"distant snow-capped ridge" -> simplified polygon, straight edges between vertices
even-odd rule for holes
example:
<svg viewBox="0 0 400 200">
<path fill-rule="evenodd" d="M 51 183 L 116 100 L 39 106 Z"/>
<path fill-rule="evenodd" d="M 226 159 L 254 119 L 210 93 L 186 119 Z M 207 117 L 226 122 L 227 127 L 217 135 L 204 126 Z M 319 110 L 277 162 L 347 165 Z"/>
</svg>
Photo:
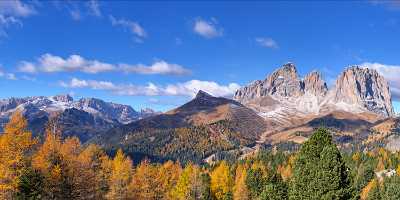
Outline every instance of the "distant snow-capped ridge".
<svg viewBox="0 0 400 200">
<path fill-rule="evenodd" d="M 314 71 L 310 73 L 303 78 L 299 77 L 296 67 L 293 63 L 287 63 L 275 71 L 264 80 L 253 81 L 252 83 L 236 91 L 234 99 L 255 110 L 265 118 L 273 118 L 279 123 L 293 123 L 294 118 L 300 119 L 324 114 L 335 111 L 343 111 L 353 113 L 362 113 L 366 112 L 371 113 L 383 118 L 396 116 L 392 104 L 391 95 L 387 81 L 376 70 L 355 66 L 351 66 L 346 69 L 338 76 L 335 86 L 329 89 L 326 83 L 319 72 Z"/>
<path fill-rule="evenodd" d="M 125 124 L 135 121 L 144 117 L 150 116 L 158 113 L 151 109 L 147 108 L 139 112 L 133 109 L 131 106 L 127 105 L 118 104 L 110 102 L 106 102 L 100 99 L 92 98 L 83 98 L 76 101 L 69 95 L 57 95 L 48 97 L 44 96 L 40 96 L 20 98 L 11 98 L 0 100 L 0 114 L 3 118 L 9 115 L 17 109 L 21 109 L 28 116 L 29 112 L 38 111 L 43 111 L 49 114 L 51 114 L 64 111 L 64 110 L 73 108 L 87 112 L 110 122 L 116 121 L 120 123 Z"/>
</svg>

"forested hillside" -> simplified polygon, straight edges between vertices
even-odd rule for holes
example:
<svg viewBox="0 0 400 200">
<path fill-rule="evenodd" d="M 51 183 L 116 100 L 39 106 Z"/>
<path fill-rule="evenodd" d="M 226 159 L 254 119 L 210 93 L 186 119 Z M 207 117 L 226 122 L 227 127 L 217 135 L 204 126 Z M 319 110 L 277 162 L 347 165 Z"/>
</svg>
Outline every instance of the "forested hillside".
<svg viewBox="0 0 400 200">
<path fill-rule="evenodd" d="M 112 158 L 96 145 L 83 146 L 77 138 L 61 139 L 56 123 L 48 123 L 46 137 L 43 143 L 38 142 L 27 129 L 27 123 L 20 112 L 15 112 L 0 138 L 0 190 L 1 199 L 215 199 L 219 200 L 226 199 L 354 199 L 400 199 L 400 154 L 389 152 L 383 148 L 365 152 L 355 152 L 351 154 L 342 154 L 333 142 L 331 134 L 326 129 L 319 129 L 302 146 L 299 152 L 287 153 L 279 151 L 261 151 L 254 155 L 241 160 L 219 162 L 212 165 L 197 165 L 190 162 L 182 163 L 171 161 L 153 163 L 145 159 L 135 166 L 131 159 L 120 149 Z M 196 145 L 188 139 L 182 139 L 192 145 L 176 147 L 167 145 L 166 149 L 177 149 L 170 151 L 179 154 L 178 149 L 197 152 Z M 229 144 L 216 144 L 212 147 L 229 149 Z M 181 134 L 197 133 L 195 130 L 182 130 Z"/>
</svg>

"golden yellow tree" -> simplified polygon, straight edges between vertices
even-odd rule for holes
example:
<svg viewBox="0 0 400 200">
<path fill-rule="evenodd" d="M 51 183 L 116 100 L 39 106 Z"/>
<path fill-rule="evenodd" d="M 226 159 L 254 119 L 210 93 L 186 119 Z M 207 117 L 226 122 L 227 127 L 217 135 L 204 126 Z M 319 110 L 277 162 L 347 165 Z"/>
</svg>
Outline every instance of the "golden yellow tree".
<svg viewBox="0 0 400 200">
<path fill-rule="evenodd" d="M 203 199 L 204 191 L 205 189 L 202 180 L 201 175 L 201 170 L 198 166 L 191 163 L 190 163 L 185 166 L 185 167 L 182 172 L 176 185 L 172 192 L 171 197 L 171 199 L 183 200 L 194 199 Z"/>
<path fill-rule="evenodd" d="M 238 167 L 236 169 L 235 183 L 234 188 L 234 192 L 233 196 L 235 200 L 245 200 L 249 199 L 249 192 L 247 187 L 246 182 L 247 171 L 244 165 L 238 165 Z"/>
<path fill-rule="evenodd" d="M 80 153 L 77 159 L 80 166 L 76 169 L 80 175 L 74 178 L 75 183 L 77 186 L 76 195 L 84 199 L 102 199 L 105 195 L 107 191 L 108 187 L 108 181 L 112 170 L 111 163 L 108 156 L 104 152 L 101 148 L 94 144 L 90 144 Z"/>
<path fill-rule="evenodd" d="M 83 162 L 80 162 L 79 158 L 82 148 L 79 139 L 75 137 L 65 139 L 64 142 L 61 138 L 60 129 L 59 129 L 55 119 L 51 119 L 46 130 L 46 135 L 45 140 L 33 157 L 32 162 L 33 168 L 41 172 L 41 173 L 44 178 L 45 187 L 43 188 L 44 198 L 55 199 L 89 199 L 94 196 L 93 193 L 87 193 L 90 191 L 89 186 L 94 185 L 85 179 L 90 177 L 90 171 L 86 170 Z"/>
<path fill-rule="evenodd" d="M 60 134 L 56 134 L 55 124 L 49 123 L 46 132 L 45 140 L 38 150 L 33 156 L 32 163 L 33 168 L 41 172 L 41 173 L 45 179 L 45 187 L 43 190 L 45 197 L 50 199 L 61 198 L 62 196 L 62 191 L 61 184 L 63 176 L 62 173 L 62 156 L 60 152 L 61 147 L 62 143 L 61 139 Z"/>
<path fill-rule="evenodd" d="M 27 120 L 25 119 L 20 111 L 16 111 L 11 117 L 10 121 L 6 125 L 4 129 L 4 133 L 0 137 L 0 199 L 11 199 L 15 193 L 17 189 L 18 185 L 18 179 L 21 175 L 23 169 L 27 166 L 28 153 L 36 141 L 32 139 L 32 135 L 30 131 L 27 130 Z"/>
<path fill-rule="evenodd" d="M 158 199 L 173 199 L 171 196 L 173 190 L 175 186 L 176 186 L 182 170 L 180 165 L 179 163 L 175 163 L 172 161 L 168 161 L 163 164 L 163 165 L 159 166 L 157 179 L 156 181 L 159 185 L 157 191 L 157 195 L 156 195 Z"/>
<path fill-rule="evenodd" d="M 277 171 L 281 176 L 284 181 L 286 181 L 290 179 L 292 175 L 293 171 L 293 168 L 295 160 L 295 156 L 291 155 L 288 160 L 288 162 L 286 166 L 284 165 L 279 165 L 277 169 Z"/>
<path fill-rule="evenodd" d="M 396 172 L 397 176 L 400 176 L 400 164 L 399 164 L 396 169 Z"/>
<path fill-rule="evenodd" d="M 137 167 L 133 176 L 132 181 L 130 185 L 131 196 L 135 199 L 142 199 L 144 200 L 157 199 L 157 190 L 159 190 L 159 184 L 156 182 L 157 180 L 158 171 L 156 166 L 149 164 L 151 163 L 147 160 L 143 160 Z"/>
<path fill-rule="evenodd" d="M 132 175 L 132 162 L 130 158 L 124 155 L 124 154 L 121 149 L 119 149 L 116 154 L 112 162 L 112 168 L 111 175 L 109 181 L 109 191 L 107 195 L 107 199 L 117 200 L 121 200 L 128 199 L 129 195 L 128 190 L 129 185 L 131 181 Z"/>
<path fill-rule="evenodd" d="M 362 190 L 360 195 L 360 199 L 363 200 L 369 199 L 368 198 L 368 196 L 370 192 L 371 191 L 377 187 L 379 187 L 378 182 L 376 179 L 372 179 Z"/>
<path fill-rule="evenodd" d="M 232 176 L 231 176 L 228 164 L 224 161 L 222 161 L 211 173 L 210 175 L 211 179 L 211 190 L 216 199 L 218 200 L 227 198 L 230 195 L 232 195 L 232 187 L 233 183 Z"/>
</svg>

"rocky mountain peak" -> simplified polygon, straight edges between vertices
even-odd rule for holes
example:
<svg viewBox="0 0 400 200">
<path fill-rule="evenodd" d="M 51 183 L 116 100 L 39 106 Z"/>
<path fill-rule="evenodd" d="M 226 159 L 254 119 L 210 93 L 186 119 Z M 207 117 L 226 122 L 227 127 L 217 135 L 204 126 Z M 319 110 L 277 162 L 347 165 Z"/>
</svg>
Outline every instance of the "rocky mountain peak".
<svg viewBox="0 0 400 200">
<path fill-rule="evenodd" d="M 238 90 L 234 95 L 234 99 L 240 102 L 244 103 L 253 99 L 269 95 L 280 97 L 286 97 L 299 96 L 303 94 L 302 87 L 302 83 L 298 76 L 297 70 L 295 64 L 291 63 L 288 63 L 283 65 L 278 69 L 268 76 L 266 78 L 264 81 L 259 80 L 255 81 L 248 85 Z"/>
<path fill-rule="evenodd" d="M 57 95 L 52 98 L 57 101 L 69 103 L 67 102 L 73 102 L 73 98 L 68 94 L 64 94 L 60 95 Z"/>
<path fill-rule="evenodd" d="M 344 102 L 350 104 L 360 105 L 368 110 L 376 113 L 386 117 L 394 116 L 394 112 L 391 100 L 391 95 L 387 81 L 377 71 L 373 69 L 365 68 L 358 66 L 351 66 L 341 73 L 337 79 L 335 87 L 333 91 L 334 95 L 334 102 Z"/>
<path fill-rule="evenodd" d="M 302 86 L 301 82 L 298 77 L 297 69 L 293 63 L 287 63 L 267 77 L 265 81 L 265 88 L 267 89 L 267 93 L 271 95 L 274 95 L 283 97 L 300 96 L 302 93 Z"/>
<path fill-rule="evenodd" d="M 297 70 L 295 64 L 291 63 L 288 63 L 283 65 L 272 73 L 272 74 L 266 77 L 265 81 L 287 80 L 287 81 L 292 80 L 296 80 L 298 79 L 298 75 Z"/>
<path fill-rule="evenodd" d="M 303 81 L 304 85 L 304 90 L 305 92 L 309 92 L 313 94 L 319 96 L 317 95 L 325 96 L 326 92 L 327 94 L 328 88 L 326 83 L 322 78 L 322 77 L 321 73 L 317 71 L 314 71 L 306 75 Z"/>
<path fill-rule="evenodd" d="M 200 90 L 199 90 L 195 97 L 196 99 L 199 98 L 208 98 L 213 97 L 213 96 L 204 91 Z"/>
<path fill-rule="evenodd" d="M 339 75 L 335 87 L 328 89 L 327 85 L 319 72 L 315 71 L 308 74 L 302 79 L 299 78 L 295 65 L 292 63 L 288 63 L 276 70 L 263 81 L 256 81 L 239 89 L 235 94 L 234 99 L 258 111 L 260 115 L 273 117 L 278 115 L 292 117 L 298 114 L 298 118 L 303 118 L 311 115 L 317 115 L 326 114 L 337 110 L 355 113 L 371 112 L 377 116 L 384 117 L 393 117 L 394 113 L 388 84 L 384 78 L 376 70 L 355 66 L 348 67 L 344 72 Z"/>
</svg>

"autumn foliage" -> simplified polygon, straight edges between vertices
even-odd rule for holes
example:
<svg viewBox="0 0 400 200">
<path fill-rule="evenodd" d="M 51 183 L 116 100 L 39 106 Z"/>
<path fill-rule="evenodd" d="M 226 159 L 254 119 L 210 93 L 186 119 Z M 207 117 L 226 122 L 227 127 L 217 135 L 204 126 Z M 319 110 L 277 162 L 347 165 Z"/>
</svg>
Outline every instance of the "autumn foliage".
<svg viewBox="0 0 400 200">
<path fill-rule="evenodd" d="M 389 152 L 381 148 L 364 153 L 358 152 L 351 154 L 341 154 L 332 142 L 328 132 L 324 130 L 320 130 L 303 146 L 301 151 L 296 153 L 289 153 L 270 151 L 262 151 L 247 158 L 235 161 L 222 161 L 209 165 L 199 165 L 189 162 L 183 166 L 180 162 L 169 161 L 162 163 L 154 163 L 146 159 L 134 165 L 131 158 L 120 149 L 112 156 L 103 151 L 99 146 L 92 144 L 81 144 L 78 138 L 73 137 L 63 138 L 56 123 L 50 120 L 45 133 L 45 137 L 40 141 L 34 138 L 27 128 L 27 122 L 21 112 L 16 112 L 4 129 L 4 133 L 0 135 L 0 199 L 78 199 L 99 200 L 103 199 L 118 200 L 130 199 L 135 200 L 186 200 L 191 199 L 214 200 L 237 200 L 258 199 L 262 200 L 285 199 L 302 199 L 306 195 L 316 199 L 400 199 L 400 180 L 394 172 L 395 177 L 376 178 L 375 172 L 391 168 L 400 172 L 400 154 Z"/>
</svg>

